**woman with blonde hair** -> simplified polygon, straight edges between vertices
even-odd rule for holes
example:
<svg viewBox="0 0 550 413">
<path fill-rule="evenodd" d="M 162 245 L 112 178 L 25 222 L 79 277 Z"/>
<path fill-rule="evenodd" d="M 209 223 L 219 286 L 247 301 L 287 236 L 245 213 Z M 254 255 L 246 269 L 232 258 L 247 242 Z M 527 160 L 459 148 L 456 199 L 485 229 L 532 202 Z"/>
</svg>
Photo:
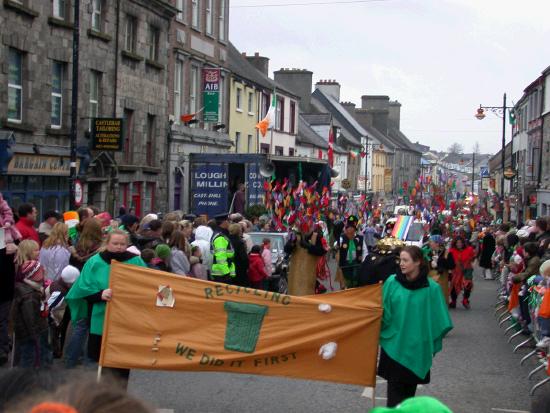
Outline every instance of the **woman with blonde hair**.
<svg viewBox="0 0 550 413">
<path fill-rule="evenodd" d="M 55 281 L 59 278 L 63 269 L 68 265 L 71 254 L 69 249 L 68 238 L 68 226 L 65 224 L 60 222 L 55 224 L 51 231 L 50 236 L 44 241 L 39 257 L 39 261 L 45 270 L 45 275 L 47 280 Z"/>
</svg>

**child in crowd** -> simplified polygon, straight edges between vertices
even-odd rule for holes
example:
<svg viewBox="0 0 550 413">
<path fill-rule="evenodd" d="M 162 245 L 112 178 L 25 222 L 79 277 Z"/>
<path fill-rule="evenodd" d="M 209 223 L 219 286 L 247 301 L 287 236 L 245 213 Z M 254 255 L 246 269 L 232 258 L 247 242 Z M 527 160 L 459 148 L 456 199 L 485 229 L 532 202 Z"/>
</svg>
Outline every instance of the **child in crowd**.
<svg viewBox="0 0 550 413">
<path fill-rule="evenodd" d="M 271 241 L 269 238 L 264 238 L 262 242 L 263 242 L 263 248 L 261 254 L 264 263 L 265 271 L 266 274 L 268 279 L 271 278 L 273 271 L 272 264 Z"/>
<path fill-rule="evenodd" d="M 20 243 L 16 256 L 16 280 L 12 313 L 13 324 L 15 339 L 16 353 L 19 357 L 18 363 L 20 367 L 37 369 L 51 364 L 51 353 L 48 343 L 48 335 L 47 306 L 44 300 L 44 270 L 38 260 L 39 252 L 39 244 L 33 240 L 25 240 Z"/>
<path fill-rule="evenodd" d="M 264 260 L 261 254 L 263 248 L 259 245 L 254 245 L 251 250 L 249 255 L 249 259 L 248 278 L 250 282 L 252 287 L 258 289 L 266 289 L 267 285 L 267 274 L 265 268 Z"/>
<path fill-rule="evenodd" d="M 160 244 L 155 247 L 155 251 L 156 257 L 152 260 L 156 268 L 161 271 L 169 272 L 168 262 L 170 258 L 171 251 L 169 246 L 166 244 Z"/>
<path fill-rule="evenodd" d="M 544 293 L 542 301 L 540 305 L 537 320 L 540 331 L 540 339 L 536 346 L 539 348 L 546 348 L 550 347 L 550 260 L 546 260 L 540 267 L 540 274 L 545 278 L 539 285 L 544 289 Z"/>
<path fill-rule="evenodd" d="M 192 257 L 195 257 L 197 260 L 197 262 L 191 264 L 191 276 L 198 279 L 207 280 L 207 274 L 206 269 L 202 262 L 202 252 L 200 246 L 194 245 L 196 246 L 192 246 Z"/>
<path fill-rule="evenodd" d="M 149 269 L 159 269 L 154 261 L 156 257 L 155 251 L 151 249 L 147 248 L 141 251 L 141 257 Z"/>
</svg>

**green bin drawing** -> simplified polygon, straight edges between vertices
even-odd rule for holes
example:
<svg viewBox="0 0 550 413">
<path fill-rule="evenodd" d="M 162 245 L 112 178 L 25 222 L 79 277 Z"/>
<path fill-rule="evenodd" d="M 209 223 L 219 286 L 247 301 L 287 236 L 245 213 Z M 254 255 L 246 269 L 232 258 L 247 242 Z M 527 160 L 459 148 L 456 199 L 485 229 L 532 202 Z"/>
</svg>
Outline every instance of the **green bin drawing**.
<svg viewBox="0 0 550 413">
<path fill-rule="evenodd" d="M 253 304 L 232 302 L 225 302 L 224 308 L 227 313 L 227 320 L 224 349 L 245 353 L 253 353 L 255 350 L 264 318 L 268 311 L 268 307 Z"/>
</svg>

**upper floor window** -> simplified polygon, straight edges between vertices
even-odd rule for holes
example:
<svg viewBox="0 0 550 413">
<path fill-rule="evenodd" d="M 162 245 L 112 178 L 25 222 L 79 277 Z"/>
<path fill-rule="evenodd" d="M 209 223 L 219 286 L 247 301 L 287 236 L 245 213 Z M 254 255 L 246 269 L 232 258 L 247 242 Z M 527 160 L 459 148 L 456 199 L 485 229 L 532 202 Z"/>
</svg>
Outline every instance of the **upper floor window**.
<svg viewBox="0 0 550 413">
<path fill-rule="evenodd" d="M 178 10 L 178 12 L 176 16 L 176 20 L 183 22 L 185 17 L 185 1 L 183 0 L 176 0 L 176 7 Z"/>
<path fill-rule="evenodd" d="M 236 108 L 237 110 L 242 111 L 242 89 L 238 87 L 236 89 Z"/>
<path fill-rule="evenodd" d="M 102 29 L 102 0 L 92 0 L 92 15 L 91 26 L 93 30 L 97 31 L 101 31 Z"/>
<path fill-rule="evenodd" d="M 180 118 L 182 114 L 181 108 L 182 96 L 182 85 L 183 67 L 183 63 L 181 60 L 177 59 L 175 63 L 174 80 L 174 93 L 173 97 L 174 101 L 174 110 L 175 122 L 178 123 L 180 122 Z"/>
<path fill-rule="evenodd" d="M 22 122 L 22 107 L 23 101 L 22 97 L 23 93 L 22 76 L 22 65 L 23 57 L 22 53 L 15 49 L 10 48 L 8 52 L 8 113 L 7 117 L 10 122 Z"/>
<path fill-rule="evenodd" d="M 189 113 L 194 115 L 197 111 L 198 88 L 199 74 L 199 70 L 197 66 L 191 66 L 190 86 Z"/>
<path fill-rule="evenodd" d="M 64 20 L 67 18 L 67 0 L 53 0 L 52 9 L 53 7 L 52 13 L 53 17 Z"/>
<path fill-rule="evenodd" d="M 89 79 L 90 86 L 89 99 L 89 108 L 90 130 L 93 119 L 99 117 L 100 109 L 100 89 L 101 73 L 91 69 Z"/>
<path fill-rule="evenodd" d="M 253 102 L 253 92 L 249 92 L 248 95 L 248 112 L 249 114 L 253 114 L 254 113 Z"/>
<path fill-rule="evenodd" d="M 128 15 L 126 16 L 125 39 L 125 51 L 135 52 L 136 48 L 137 40 L 137 20 L 134 16 Z"/>
<path fill-rule="evenodd" d="M 213 31 L 213 0 L 205 0 L 206 4 L 206 32 L 208 35 L 212 35 Z"/>
<path fill-rule="evenodd" d="M 290 126 L 289 130 L 291 134 L 294 134 L 295 133 L 296 113 L 296 106 L 295 102 L 291 101 L 290 104 L 290 117 L 289 122 L 290 120 Z"/>
<path fill-rule="evenodd" d="M 51 101 L 51 128 L 62 128 L 63 89 L 62 89 L 64 70 L 64 64 L 60 62 L 54 61 L 52 63 L 52 78 Z"/>
<path fill-rule="evenodd" d="M 155 162 L 154 150 L 155 148 L 155 116 L 148 114 L 147 119 L 146 146 L 146 164 L 149 166 L 154 166 Z"/>
<path fill-rule="evenodd" d="M 226 26 L 225 22 L 226 8 L 226 1 L 224 0 L 220 0 L 220 4 L 219 25 L 219 40 L 225 41 L 226 39 Z"/>
<path fill-rule="evenodd" d="M 158 61 L 159 57 L 159 50 L 160 30 L 154 26 L 150 26 L 149 35 L 149 59 L 154 61 Z"/>
<path fill-rule="evenodd" d="M 219 100 L 218 107 L 219 119 L 218 117 L 219 123 L 223 123 L 224 121 L 224 114 L 223 110 L 224 110 L 225 89 L 225 76 L 222 74 L 220 77 L 220 81 Z"/>
<path fill-rule="evenodd" d="M 199 29 L 200 27 L 200 0 L 192 0 L 192 27 Z"/>
<path fill-rule="evenodd" d="M 284 98 L 280 97 L 277 98 L 276 115 L 276 124 L 275 122 L 276 128 L 280 131 L 284 131 L 284 115 L 285 117 L 284 108 Z"/>
</svg>

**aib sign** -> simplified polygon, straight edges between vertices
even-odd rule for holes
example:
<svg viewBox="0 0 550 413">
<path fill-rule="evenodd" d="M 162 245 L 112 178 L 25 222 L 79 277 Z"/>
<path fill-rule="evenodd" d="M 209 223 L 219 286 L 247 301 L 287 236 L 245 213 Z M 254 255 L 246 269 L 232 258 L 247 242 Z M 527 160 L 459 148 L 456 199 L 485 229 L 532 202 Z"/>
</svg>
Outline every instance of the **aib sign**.
<svg viewBox="0 0 550 413">
<path fill-rule="evenodd" d="M 220 69 L 204 68 L 202 72 L 203 76 L 203 103 L 204 107 L 203 120 L 205 122 L 212 122 L 217 123 L 219 119 L 219 109 L 220 87 L 220 83 L 221 73 Z"/>
</svg>

